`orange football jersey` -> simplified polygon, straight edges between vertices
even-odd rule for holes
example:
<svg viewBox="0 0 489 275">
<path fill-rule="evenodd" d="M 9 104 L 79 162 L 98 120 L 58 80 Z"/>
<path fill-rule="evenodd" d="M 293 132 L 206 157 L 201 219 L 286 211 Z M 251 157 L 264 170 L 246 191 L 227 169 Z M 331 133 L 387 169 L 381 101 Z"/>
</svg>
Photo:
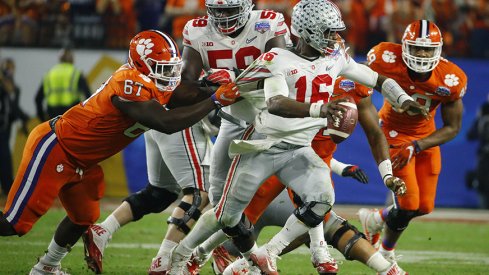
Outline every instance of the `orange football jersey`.
<svg viewBox="0 0 489 275">
<path fill-rule="evenodd" d="M 148 128 L 129 118 L 113 105 L 110 99 L 115 95 L 130 101 L 141 101 L 156 100 L 163 105 L 167 103 L 172 93 L 159 91 L 152 80 L 135 69 L 126 64 L 115 72 L 90 98 L 68 110 L 56 123 L 56 134 L 63 149 L 82 167 L 89 167 L 115 154 L 121 150 L 141 134 L 145 132 Z"/>
<path fill-rule="evenodd" d="M 428 109 L 433 118 L 440 104 L 456 100 L 463 97 L 466 91 L 467 77 L 463 71 L 456 65 L 446 59 L 442 58 L 439 63 L 432 72 L 431 76 L 428 80 L 423 82 L 413 81 L 409 76 L 407 67 L 402 59 L 402 46 L 398 44 L 384 42 L 377 45 L 368 52 L 368 65 L 377 72 L 393 79 L 415 100 Z M 409 113 L 411 112 L 401 113 L 397 112 L 385 99 L 384 104 L 379 113 L 379 115 L 384 127 L 408 134 L 416 138 L 421 138 L 426 136 L 436 130 L 435 119 L 426 120 L 420 115 Z"/>
</svg>

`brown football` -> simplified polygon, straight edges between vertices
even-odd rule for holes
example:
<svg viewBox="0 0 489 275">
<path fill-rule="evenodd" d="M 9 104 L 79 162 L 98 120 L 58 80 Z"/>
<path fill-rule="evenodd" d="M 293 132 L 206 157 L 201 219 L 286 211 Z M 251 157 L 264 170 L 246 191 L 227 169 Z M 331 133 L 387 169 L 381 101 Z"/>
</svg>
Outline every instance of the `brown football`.
<svg viewBox="0 0 489 275">
<path fill-rule="evenodd" d="M 351 96 L 344 97 L 349 101 L 339 103 L 346 109 L 346 113 L 343 114 L 343 118 L 339 118 L 332 120 L 328 120 L 327 126 L 329 134 L 334 143 L 340 143 L 350 136 L 350 135 L 354 130 L 358 120 L 358 112 L 357 107 L 354 100 Z"/>
</svg>

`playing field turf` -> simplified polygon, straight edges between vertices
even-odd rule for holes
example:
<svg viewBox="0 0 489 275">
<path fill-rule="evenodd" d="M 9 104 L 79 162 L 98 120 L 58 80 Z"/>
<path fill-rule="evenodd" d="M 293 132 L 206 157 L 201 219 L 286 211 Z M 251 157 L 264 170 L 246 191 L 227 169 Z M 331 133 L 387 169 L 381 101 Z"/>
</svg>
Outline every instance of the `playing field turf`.
<svg viewBox="0 0 489 275">
<path fill-rule="evenodd" d="M 404 235 L 398 246 L 398 255 L 403 255 L 399 262 L 400 266 L 411 274 L 432 274 L 436 275 L 465 274 L 489 274 L 489 222 L 454 222 L 414 221 Z M 147 216 L 138 222 L 127 225 L 115 234 L 109 246 L 106 250 L 104 264 L 104 274 L 145 274 L 158 249 L 165 232 L 167 213 Z M 52 208 L 35 226 L 29 234 L 21 238 L 15 237 L 0 237 L 0 275 L 21 274 L 28 274 L 29 270 L 46 248 L 58 223 L 64 215 L 63 209 Z M 316 274 L 311 265 L 307 248 L 304 246 L 290 254 L 284 256 L 278 262 L 279 269 L 281 274 Z M 83 248 L 80 241 L 62 263 L 64 269 L 72 274 L 92 274 L 87 268 L 83 259 Z M 337 251 L 333 251 L 333 256 L 342 263 L 340 267 L 340 274 L 376 274 L 359 262 L 346 261 Z M 269 227 L 260 234 L 259 244 L 265 242 L 277 231 L 278 227 Z M 212 274 L 208 263 L 201 274 Z M 101 216 L 106 217 L 110 212 L 104 211 Z M 359 226 L 357 220 L 351 219 L 352 223 Z"/>
</svg>

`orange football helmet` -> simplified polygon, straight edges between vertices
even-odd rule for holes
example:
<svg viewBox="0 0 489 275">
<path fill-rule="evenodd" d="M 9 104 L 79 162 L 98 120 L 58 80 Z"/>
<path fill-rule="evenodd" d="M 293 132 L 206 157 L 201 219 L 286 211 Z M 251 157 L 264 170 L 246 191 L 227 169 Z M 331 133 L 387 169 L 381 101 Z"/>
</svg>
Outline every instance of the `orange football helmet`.
<svg viewBox="0 0 489 275">
<path fill-rule="evenodd" d="M 153 79 L 157 88 L 161 91 L 173 91 L 179 85 L 181 78 L 182 64 L 183 64 L 178 47 L 174 40 L 168 35 L 162 32 L 155 30 L 147 30 L 139 33 L 130 41 L 128 61 L 130 65 L 145 75 Z"/>
<path fill-rule="evenodd" d="M 402 58 L 409 69 L 419 73 L 424 73 L 432 71 L 439 63 L 443 44 L 441 31 L 434 23 L 427 20 L 418 20 L 408 25 L 404 33 L 402 40 Z"/>
</svg>

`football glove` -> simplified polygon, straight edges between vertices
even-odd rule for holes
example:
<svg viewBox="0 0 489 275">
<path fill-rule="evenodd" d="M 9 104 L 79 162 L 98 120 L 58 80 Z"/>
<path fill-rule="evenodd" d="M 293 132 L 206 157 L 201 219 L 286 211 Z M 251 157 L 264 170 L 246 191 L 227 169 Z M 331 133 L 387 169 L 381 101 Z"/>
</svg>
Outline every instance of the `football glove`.
<svg viewBox="0 0 489 275">
<path fill-rule="evenodd" d="M 395 195 L 402 196 L 407 192 L 407 188 L 405 182 L 401 179 L 397 177 L 393 176 L 386 179 L 385 182 L 386 187 L 388 187 Z"/>
<path fill-rule="evenodd" d="M 209 81 L 220 85 L 229 83 L 234 81 L 235 77 L 235 73 L 232 71 L 224 69 L 219 69 L 221 70 L 216 70 L 205 78 Z"/>
<path fill-rule="evenodd" d="M 228 106 L 229 105 L 233 104 L 240 95 L 237 85 L 232 82 L 227 84 L 221 85 L 215 93 L 211 95 L 211 98 L 218 107 Z"/>
<path fill-rule="evenodd" d="M 407 164 L 408 164 L 414 155 L 415 155 L 421 151 L 417 143 L 417 141 L 409 141 L 411 142 L 406 142 L 399 145 L 390 145 L 390 153 L 392 161 L 392 166 L 394 170 L 398 170 L 402 168 Z"/>
<path fill-rule="evenodd" d="M 367 175 L 359 166 L 355 165 L 350 165 L 346 167 L 343 170 L 341 175 L 344 177 L 351 177 L 360 182 L 364 184 L 367 184 L 368 182 L 368 177 Z"/>
</svg>

